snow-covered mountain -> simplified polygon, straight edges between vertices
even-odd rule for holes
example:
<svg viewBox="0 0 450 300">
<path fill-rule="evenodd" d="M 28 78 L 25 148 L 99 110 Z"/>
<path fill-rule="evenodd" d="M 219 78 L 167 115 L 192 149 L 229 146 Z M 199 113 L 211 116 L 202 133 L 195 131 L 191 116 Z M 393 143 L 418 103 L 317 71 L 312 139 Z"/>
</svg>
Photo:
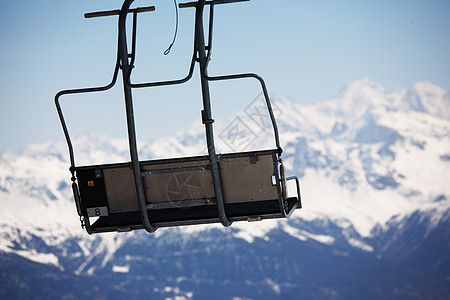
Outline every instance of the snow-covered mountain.
<svg viewBox="0 0 450 300">
<path fill-rule="evenodd" d="M 139 232 L 89 236 L 80 227 L 71 193 L 66 146 L 63 141 L 31 145 L 19 153 L 5 152 L 0 155 L 0 265 L 1 273 L 0 298 L 15 295 L 19 298 L 72 298 L 82 296 L 101 299 L 150 296 L 158 298 L 201 299 L 216 298 L 220 299 L 277 298 L 360 298 L 364 295 L 373 298 L 450 298 L 450 189 L 450 97 L 448 92 L 429 82 L 420 82 L 400 91 L 390 92 L 368 78 L 346 85 L 336 98 L 315 105 L 303 106 L 287 98 L 275 97 L 274 104 L 288 173 L 299 175 L 302 184 L 303 210 L 297 210 L 289 220 L 276 220 L 253 223 L 235 223 L 229 228 L 213 225 L 160 229 L 154 234 Z M 218 151 L 224 152 L 273 147 L 274 143 L 267 116 L 261 114 L 261 98 L 257 97 L 228 120 L 216 122 L 216 138 Z M 199 154 L 206 149 L 201 124 L 194 124 L 190 128 L 156 141 L 139 143 L 141 158 L 174 157 Z M 82 164 L 128 161 L 127 142 L 96 134 L 81 134 L 74 138 L 77 163 Z"/>
</svg>

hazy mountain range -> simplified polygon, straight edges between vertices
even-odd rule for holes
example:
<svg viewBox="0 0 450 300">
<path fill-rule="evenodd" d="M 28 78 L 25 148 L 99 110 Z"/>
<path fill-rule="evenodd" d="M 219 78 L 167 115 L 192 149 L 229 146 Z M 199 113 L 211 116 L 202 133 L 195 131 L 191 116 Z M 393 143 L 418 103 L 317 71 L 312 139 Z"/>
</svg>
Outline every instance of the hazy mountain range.
<svg viewBox="0 0 450 300">
<path fill-rule="evenodd" d="M 3 152 L 0 157 L 0 299 L 70 299 L 84 296 L 93 299 L 151 298 L 194 299 L 406 299 L 450 299 L 450 99 L 449 92 L 429 82 L 419 82 L 403 90 L 390 92 L 368 78 L 348 84 L 335 98 L 306 107 L 284 97 L 273 98 L 288 173 L 298 175 L 301 179 L 303 209 L 297 210 L 290 219 L 234 224 L 229 228 L 213 225 L 160 229 L 154 235 L 143 232 L 102 234 L 90 236 L 81 229 L 72 197 L 66 145 L 63 140 L 33 145 L 19 152 Z M 267 116 L 261 114 L 263 102 L 259 96 L 239 112 L 216 125 L 217 150 L 224 152 L 271 148 L 274 143 Z M 174 157 L 199 154 L 206 149 L 201 124 L 195 124 L 171 136 L 155 141 L 139 142 L 141 158 Z M 78 134 L 74 139 L 77 161 L 81 164 L 129 161 L 126 141 L 95 134 Z"/>
</svg>

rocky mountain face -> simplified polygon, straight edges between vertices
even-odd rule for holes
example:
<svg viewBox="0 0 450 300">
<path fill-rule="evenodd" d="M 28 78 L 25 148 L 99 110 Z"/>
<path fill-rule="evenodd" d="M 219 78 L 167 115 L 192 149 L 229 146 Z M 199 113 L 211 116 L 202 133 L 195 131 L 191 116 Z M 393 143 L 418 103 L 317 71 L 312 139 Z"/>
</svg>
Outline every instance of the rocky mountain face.
<svg viewBox="0 0 450 300">
<path fill-rule="evenodd" d="M 377 83 L 364 79 L 347 85 L 336 98 L 315 105 L 303 106 L 282 96 L 273 100 L 284 151 L 283 156 L 288 173 L 298 175 L 301 179 L 303 209 L 297 210 L 289 220 L 274 220 L 251 223 L 235 223 L 229 228 L 213 225 L 160 229 L 154 234 L 142 232 L 101 234 L 90 236 L 81 229 L 71 193 L 67 151 L 63 141 L 31 145 L 19 153 L 5 152 L 0 157 L 0 299 L 71 299 L 85 296 L 91 299 L 162 299 L 359 299 L 363 298 L 428 299 L 450 299 L 450 176 L 450 97 L 448 92 L 428 82 L 420 82 L 400 91 L 389 92 Z M 265 105 L 258 96 L 239 112 L 222 122 L 216 122 L 217 149 L 222 153 L 274 147 L 274 141 L 268 117 L 262 113 Z M 170 137 L 150 142 L 140 142 L 140 156 L 145 159 L 197 155 L 206 150 L 201 124 L 196 124 Z M 80 134 L 74 138 L 77 163 L 83 164 L 129 161 L 126 142 L 97 134 Z"/>
</svg>

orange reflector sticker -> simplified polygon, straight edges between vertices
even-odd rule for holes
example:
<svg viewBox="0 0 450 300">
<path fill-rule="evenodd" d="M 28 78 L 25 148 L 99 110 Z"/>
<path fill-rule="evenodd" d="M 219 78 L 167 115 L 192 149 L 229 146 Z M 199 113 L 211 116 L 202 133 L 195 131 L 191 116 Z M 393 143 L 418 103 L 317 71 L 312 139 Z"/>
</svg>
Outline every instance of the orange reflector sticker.
<svg viewBox="0 0 450 300">
<path fill-rule="evenodd" d="M 94 181 L 88 181 L 88 186 L 94 186 Z"/>
</svg>

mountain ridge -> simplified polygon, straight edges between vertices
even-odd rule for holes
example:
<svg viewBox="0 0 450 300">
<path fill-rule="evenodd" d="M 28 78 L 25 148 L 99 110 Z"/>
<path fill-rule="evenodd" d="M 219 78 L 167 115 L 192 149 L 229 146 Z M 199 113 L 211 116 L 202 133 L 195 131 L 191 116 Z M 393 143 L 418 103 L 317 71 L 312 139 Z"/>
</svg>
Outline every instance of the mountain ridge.
<svg viewBox="0 0 450 300">
<path fill-rule="evenodd" d="M 208 276 L 196 269 L 194 280 L 187 279 L 182 270 L 205 254 L 209 259 L 208 268 L 222 266 L 211 253 L 220 252 L 220 257 L 234 266 L 225 269 L 236 277 L 239 271 L 254 275 L 265 270 L 277 271 L 269 264 L 288 266 L 289 261 L 279 257 L 287 245 L 299 247 L 320 261 L 329 264 L 336 258 L 355 269 L 357 261 L 372 265 L 381 272 L 392 271 L 418 283 L 421 275 L 428 284 L 434 277 L 439 283 L 439 295 L 446 295 L 449 260 L 450 194 L 446 187 L 450 179 L 450 121 L 447 115 L 449 105 L 440 114 L 428 107 L 439 107 L 448 102 L 448 93 L 428 82 L 414 84 L 415 95 L 405 91 L 387 92 L 381 86 L 366 79 L 348 85 L 338 97 L 327 102 L 304 106 L 282 97 L 274 100 L 284 158 L 288 173 L 297 175 L 302 179 L 303 209 L 297 210 L 289 220 L 270 220 L 253 223 L 237 222 L 227 229 L 217 225 L 191 226 L 158 230 L 152 235 L 140 232 L 88 236 L 81 228 L 71 194 L 67 152 L 64 141 L 30 145 L 19 153 L 5 152 L 0 154 L 0 199 L 4 209 L 0 211 L 0 255 L 24 263 L 17 256 L 46 266 L 58 273 L 81 282 L 90 276 L 120 280 L 121 273 L 142 278 L 141 265 L 163 271 L 165 265 L 171 271 L 172 281 L 166 278 L 155 279 L 159 284 L 145 294 L 177 296 L 188 298 L 201 294 L 201 283 L 206 284 Z M 264 149 L 274 147 L 272 132 L 263 119 L 260 124 L 252 118 L 250 108 L 259 104 L 255 102 L 217 126 L 216 135 L 219 148 L 224 151 L 242 151 L 249 147 Z M 97 134 L 76 134 L 73 141 L 77 164 L 122 162 L 130 160 L 126 141 Z M 149 142 L 139 142 L 141 160 L 166 156 L 198 155 L 204 148 L 201 126 L 197 124 L 170 137 Z M 271 277 L 270 273 L 255 281 L 232 282 L 247 292 L 242 295 L 249 298 L 249 286 L 257 286 L 275 298 L 300 288 L 293 278 L 303 269 L 316 274 L 311 265 L 300 257 L 293 259 L 289 277 Z M 335 285 L 329 286 L 316 277 L 318 285 L 303 277 L 310 283 L 309 296 L 355 297 L 362 290 L 346 281 L 349 291 Z M 249 137 L 237 139 L 241 144 L 233 144 L 226 135 L 231 123 L 249 129 Z M 229 256 L 233 248 L 243 252 L 241 259 L 244 264 L 257 263 L 252 256 L 264 267 L 245 270 Z M 412 293 L 414 288 L 397 281 L 400 293 Z M 164 253 L 151 252 L 146 259 L 144 249 L 151 244 Z M 437 295 L 429 292 L 426 284 L 420 284 L 419 295 Z M 367 105 L 353 110 L 350 106 L 336 103 L 345 102 L 356 103 Z M 433 259 L 421 259 L 427 249 L 434 249 Z M 264 252 L 271 248 L 274 256 L 268 258 Z M 389 285 L 380 281 L 379 285 L 393 291 Z M 221 242 L 231 246 L 229 250 L 221 248 Z M 320 248 L 321 257 L 312 250 Z M 419 96 L 419 102 L 407 95 Z M 184 256 L 189 257 L 187 261 L 177 260 Z M 374 295 L 387 295 L 373 290 Z M 189 285 L 200 287 L 191 291 Z M 216 280 L 226 280 L 218 274 Z M 156 256 L 166 262 L 158 262 Z M 409 270 L 408 263 L 415 267 Z M 434 102 L 434 106 L 423 103 Z"/>
<path fill-rule="evenodd" d="M 367 184 L 376 191 L 385 191 L 391 189 L 403 190 L 400 194 L 414 199 L 424 194 L 411 187 L 402 188 L 402 183 L 408 180 L 400 169 L 408 168 L 408 176 L 415 182 L 409 186 L 426 186 L 419 181 L 426 177 L 429 185 L 434 181 L 427 176 L 415 176 L 414 166 L 408 166 L 408 160 L 434 152 L 432 167 L 446 178 L 450 176 L 446 166 L 448 162 L 444 159 L 450 154 L 450 143 L 447 136 L 450 131 L 450 122 L 437 119 L 424 112 L 420 112 L 401 118 L 396 111 L 390 110 L 359 116 L 365 121 L 350 119 L 352 126 L 345 125 L 346 129 L 339 130 L 335 124 L 332 130 L 317 130 L 303 132 L 300 124 L 309 123 L 313 127 L 323 120 L 313 122 L 306 117 L 307 113 L 300 114 L 300 118 L 294 119 L 296 113 L 307 108 L 314 108 L 321 113 L 326 102 L 304 107 L 284 98 L 275 101 L 276 105 L 287 107 L 280 116 L 281 136 L 287 170 L 302 177 L 308 172 L 324 172 L 324 178 L 331 172 L 335 173 L 334 182 L 322 183 L 343 193 L 346 189 L 355 190 Z M 29 169 L 24 173 L 17 173 L 22 185 L 29 185 L 26 172 L 33 173 L 35 178 L 42 178 L 42 184 L 34 190 L 44 191 L 44 199 L 50 201 L 61 198 L 69 198 L 68 185 L 64 179 L 67 173 L 67 153 L 62 142 L 56 143 L 49 142 L 38 145 L 30 145 L 19 154 L 9 153 L 2 154 L 2 171 L 20 170 L 25 164 Z M 76 158 L 87 164 L 128 161 L 127 142 L 90 133 L 77 135 L 74 140 L 74 145 L 82 145 L 81 151 L 75 152 Z M 170 145 L 180 144 L 176 136 L 166 138 L 165 143 L 161 140 L 140 143 L 141 157 L 156 157 L 161 156 L 154 149 L 156 144 L 163 149 L 167 144 L 172 150 L 171 155 L 179 156 L 186 152 L 192 152 L 190 148 L 201 149 L 195 143 L 174 147 Z M 366 89 L 385 92 L 381 86 L 367 79 L 349 84 L 342 94 L 348 94 L 356 89 L 352 95 Z M 270 129 L 258 133 L 260 139 L 255 142 L 256 148 L 270 148 L 272 142 Z M 49 190 L 45 185 L 53 180 L 42 175 L 42 169 L 52 170 L 51 178 L 62 178 L 53 184 Z M 11 176 L 3 175 L 0 179 L 0 190 L 8 192 L 8 180 Z M 413 86 L 425 85 L 428 91 L 432 86 L 438 90 L 435 94 L 449 95 L 430 83 L 421 83 Z M 427 196 L 433 200 L 441 196 L 448 200 L 450 195 L 441 192 Z M 200 132 L 194 132 L 194 136 L 186 134 L 185 139 L 198 140 Z M 404 151 L 405 147 L 409 147 L 403 156 L 408 158 L 396 157 L 400 151 Z M 409 121 L 405 127 L 396 120 Z M 433 183 L 442 187 L 445 180 Z M 11 166 L 8 162 L 15 161 L 15 165 Z M 424 122 L 432 126 L 422 126 Z M 308 117 L 315 116 L 311 113 Z M 65 194 L 60 192 L 65 189 Z"/>
</svg>

